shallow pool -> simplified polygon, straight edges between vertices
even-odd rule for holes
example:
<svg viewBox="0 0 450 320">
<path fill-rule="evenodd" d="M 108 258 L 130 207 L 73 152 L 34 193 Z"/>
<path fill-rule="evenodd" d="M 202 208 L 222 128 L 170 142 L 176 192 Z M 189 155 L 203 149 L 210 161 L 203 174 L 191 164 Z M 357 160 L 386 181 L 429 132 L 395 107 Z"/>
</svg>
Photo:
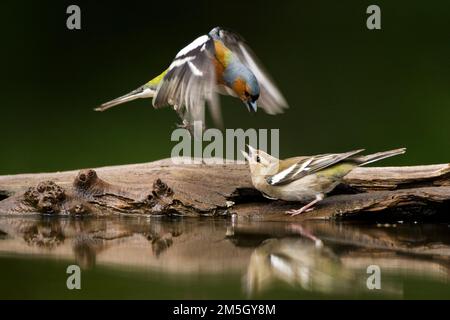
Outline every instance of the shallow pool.
<svg viewBox="0 0 450 320">
<path fill-rule="evenodd" d="M 248 298 L 271 299 L 350 298 L 377 299 L 450 298 L 450 226 L 446 223 L 423 224 L 398 221 L 387 224 L 326 221 L 308 221 L 300 223 L 264 222 L 235 219 L 138 217 L 86 218 L 82 219 L 34 216 L 30 217 L 0 217 L 0 299 L 95 298 L 142 299 L 233 299 Z M 69 290 L 67 286 L 68 275 L 67 268 L 71 265 L 79 266 L 81 289 Z"/>
</svg>

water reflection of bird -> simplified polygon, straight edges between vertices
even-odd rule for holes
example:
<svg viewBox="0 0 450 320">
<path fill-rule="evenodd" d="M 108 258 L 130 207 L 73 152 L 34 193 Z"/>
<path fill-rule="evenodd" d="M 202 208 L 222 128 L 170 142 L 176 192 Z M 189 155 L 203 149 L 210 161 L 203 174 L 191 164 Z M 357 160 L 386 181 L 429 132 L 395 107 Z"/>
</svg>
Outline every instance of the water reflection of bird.
<svg viewBox="0 0 450 320">
<path fill-rule="evenodd" d="M 250 112 L 257 112 L 257 102 L 267 113 L 272 114 L 280 113 L 287 105 L 286 101 L 276 86 L 243 39 L 235 33 L 216 27 L 207 34 L 200 37 L 178 52 L 168 69 L 144 85 L 123 96 L 103 104 L 95 110 L 102 111 L 123 103 L 140 98 L 153 98 L 153 105 L 156 109 L 170 104 L 175 109 L 182 119 L 185 126 L 197 120 L 204 121 L 204 106 L 207 101 L 216 124 L 221 125 L 221 118 L 217 93 L 234 96 L 240 99 L 247 107 Z"/>
<path fill-rule="evenodd" d="M 273 199 L 279 199 L 289 201 L 293 201 L 310 202 L 298 210 L 294 210 L 287 212 L 295 215 L 312 210 L 314 205 L 320 201 L 340 183 L 344 177 L 356 167 L 365 165 L 386 158 L 405 153 L 405 148 L 396 149 L 363 156 L 356 156 L 364 150 L 357 150 L 344 153 L 326 154 L 311 156 L 303 156 L 280 160 L 260 150 L 255 149 L 249 146 L 249 153 L 242 151 L 249 164 L 251 175 L 253 185 L 267 197 Z"/>
<path fill-rule="evenodd" d="M 267 240 L 252 253 L 245 278 L 245 289 L 249 295 L 260 293 L 269 288 L 276 281 L 280 281 L 295 286 L 299 286 L 305 290 L 327 293 L 339 288 L 341 289 L 352 284 L 352 274 L 341 267 L 339 260 L 329 249 L 323 247 L 319 248 L 310 242 L 291 238 L 283 239 L 271 239 Z"/>
</svg>

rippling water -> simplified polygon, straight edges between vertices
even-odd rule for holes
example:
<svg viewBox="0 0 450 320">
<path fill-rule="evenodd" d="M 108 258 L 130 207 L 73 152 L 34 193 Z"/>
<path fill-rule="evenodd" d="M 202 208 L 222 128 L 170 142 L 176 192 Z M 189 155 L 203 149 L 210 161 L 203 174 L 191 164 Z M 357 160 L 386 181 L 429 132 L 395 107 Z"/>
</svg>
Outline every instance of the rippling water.
<svg viewBox="0 0 450 320">
<path fill-rule="evenodd" d="M 424 224 L 397 222 L 389 224 L 370 224 L 329 221 L 309 221 L 301 223 L 269 222 L 204 218 L 200 219 L 140 217 L 81 218 L 33 217 L 0 217 L 0 299 L 29 298 L 115 298 L 160 299 L 214 299 L 264 298 L 279 299 L 331 298 L 407 299 L 414 298 L 450 298 L 449 272 L 450 268 L 450 228 L 447 223 Z M 74 264 L 81 266 L 81 290 L 67 290 L 67 267 Z M 373 271 L 366 273 L 369 266 L 379 267 L 381 289 L 368 289 L 367 282 L 374 285 Z"/>
</svg>

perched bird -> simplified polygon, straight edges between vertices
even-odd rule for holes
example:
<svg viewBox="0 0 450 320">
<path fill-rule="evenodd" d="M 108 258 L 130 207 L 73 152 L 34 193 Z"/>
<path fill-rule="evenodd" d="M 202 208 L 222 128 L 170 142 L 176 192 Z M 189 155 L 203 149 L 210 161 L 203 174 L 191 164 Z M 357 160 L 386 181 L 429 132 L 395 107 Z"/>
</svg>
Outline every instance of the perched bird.
<svg viewBox="0 0 450 320">
<path fill-rule="evenodd" d="M 207 101 L 213 119 L 218 126 L 222 126 L 222 122 L 219 102 L 217 94 L 231 95 L 240 99 L 246 106 L 250 112 L 256 112 L 257 104 L 269 114 L 281 113 L 287 106 L 286 100 L 243 39 L 235 33 L 216 27 L 207 34 L 199 37 L 180 51 L 166 70 L 156 77 L 142 86 L 125 95 L 103 104 L 94 110 L 103 111 L 117 105 L 139 98 L 153 98 L 153 107 L 158 108 L 169 105 L 173 107 L 183 121 L 184 125 L 188 126 L 195 121 L 204 121 L 204 108 Z"/>
<path fill-rule="evenodd" d="M 255 188 L 271 199 L 279 199 L 289 201 L 310 202 L 298 210 L 292 210 L 287 212 L 294 216 L 304 212 L 313 210 L 313 206 L 324 198 L 326 194 L 330 192 L 342 181 L 343 177 L 356 167 L 368 164 L 389 157 L 405 153 L 406 149 L 402 148 L 373 154 L 364 156 L 357 156 L 363 149 L 344 153 L 330 154 L 326 154 L 311 156 L 303 156 L 280 160 L 260 150 L 249 147 L 249 153 L 242 151 L 244 157 L 248 160 L 251 173 L 252 182 Z"/>
</svg>

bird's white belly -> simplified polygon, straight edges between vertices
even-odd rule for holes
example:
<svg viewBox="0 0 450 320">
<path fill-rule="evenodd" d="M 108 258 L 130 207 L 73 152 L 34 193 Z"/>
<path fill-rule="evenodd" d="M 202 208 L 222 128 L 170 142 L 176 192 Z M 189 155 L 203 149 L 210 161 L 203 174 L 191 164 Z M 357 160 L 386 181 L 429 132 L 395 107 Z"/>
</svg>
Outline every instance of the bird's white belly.
<svg viewBox="0 0 450 320">
<path fill-rule="evenodd" d="M 327 179 L 326 183 L 325 183 L 328 187 L 324 188 L 323 178 L 318 176 L 314 174 L 311 174 L 285 185 L 267 187 L 262 191 L 270 197 L 287 201 L 292 201 L 309 202 L 315 199 L 317 195 L 326 193 L 331 191 L 339 182 L 333 182 Z"/>
<path fill-rule="evenodd" d="M 288 201 L 297 201 L 308 202 L 314 199 L 317 194 L 317 190 L 313 187 L 316 183 L 315 175 L 310 175 L 300 179 L 293 182 L 283 186 L 279 186 L 277 191 L 280 195 L 280 199 Z"/>
</svg>

